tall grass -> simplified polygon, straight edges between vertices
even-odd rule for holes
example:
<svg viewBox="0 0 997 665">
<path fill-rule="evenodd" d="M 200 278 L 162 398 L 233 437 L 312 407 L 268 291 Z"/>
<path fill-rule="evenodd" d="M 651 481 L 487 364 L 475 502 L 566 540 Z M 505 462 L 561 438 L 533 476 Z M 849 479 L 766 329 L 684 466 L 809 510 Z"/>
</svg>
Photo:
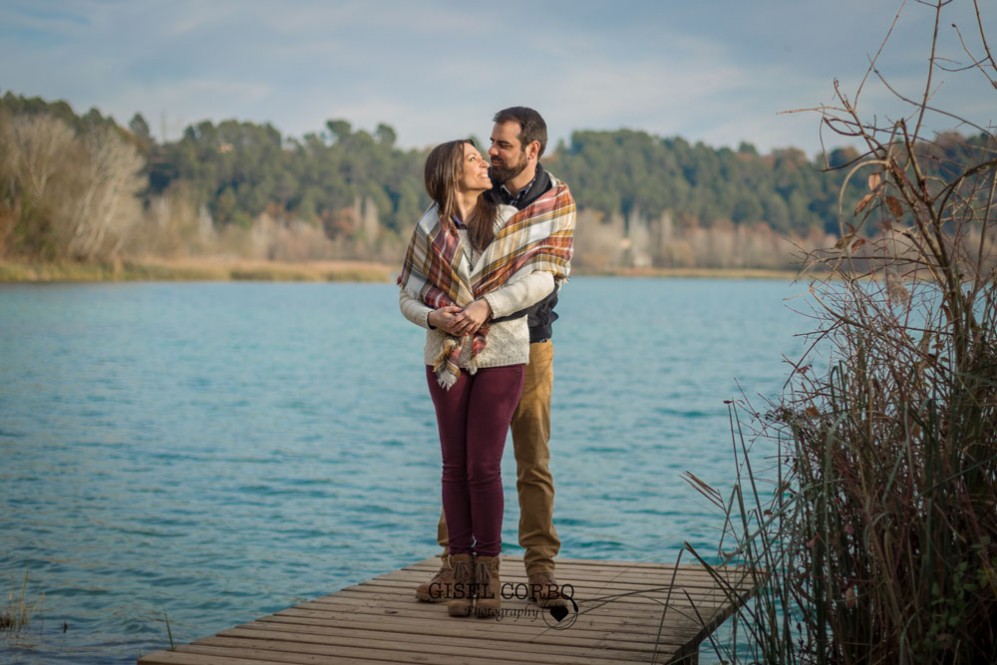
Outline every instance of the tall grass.
<svg viewBox="0 0 997 665">
<path fill-rule="evenodd" d="M 928 169 L 928 161 L 940 157 L 919 135 L 933 85 L 930 81 L 912 116 L 881 128 L 862 121 L 853 102 L 839 94 L 840 109 L 822 109 L 827 125 L 864 140 L 868 151 L 849 166 L 849 178 L 865 176 L 870 191 L 855 211 L 842 211 L 843 229 L 836 247 L 808 256 L 809 264 L 826 270 L 810 282 L 814 345 L 794 366 L 783 397 L 759 413 L 746 402 L 731 403 L 733 440 L 741 471 L 729 497 L 689 476 L 692 484 L 724 511 L 726 525 L 720 560 L 740 563 L 755 571 L 760 592 L 739 611 L 732 628 L 736 643 L 714 645 L 723 659 L 734 662 L 793 663 L 974 664 L 997 662 L 997 267 L 995 196 L 997 192 L 997 136 L 978 126 L 986 141 L 970 161 Z M 997 66 L 988 50 L 977 66 L 994 83 Z M 937 29 L 947 2 L 934 3 Z M 760 469 L 758 456 L 768 449 L 769 461 Z M 948 172 L 946 179 L 928 177 L 930 172 Z M 693 551 L 707 567 L 709 556 Z"/>
<path fill-rule="evenodd" d="M 26 570 L 20 586 L 11 577 L 5 604 L 0 610 L 0 635 L 7 637 L 17 637 L 23 629 L 27 626 L 35 612 L 41 607 L 44 599 L 44 593 L 36 599 L 28 599 L 28 574 Z"/>
<path fill-rule="evenodd" d="M 391 282 L 395 266 L 370 262 L 350 261 L 289 262 L 237 260 L 204 257 L 169 260 L 144 259 L 126 260 L 103 264 L 98 263 L 65 262 L 31 263 L 0 259 L 0 282 L 84 282 L 107 281 L 271 281 L 304 282 Z"/>
</svg>

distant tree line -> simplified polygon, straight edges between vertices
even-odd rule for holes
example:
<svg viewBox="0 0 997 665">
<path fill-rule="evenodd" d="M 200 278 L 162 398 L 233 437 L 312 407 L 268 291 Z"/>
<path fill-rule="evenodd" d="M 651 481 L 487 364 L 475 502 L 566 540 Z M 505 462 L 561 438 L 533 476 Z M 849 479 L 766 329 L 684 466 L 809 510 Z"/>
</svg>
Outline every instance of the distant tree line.
<svg viewBox="0 0 997 665">
<path fill-rule="evenodd" d="M 329 258 L 398 259 L 411 227 L 428 204 L 421 178 L 426 150 L 400 150 L 394 129 L 381 123 L 372 134 L 343 120 L 329 120 L 321 131 L 298 138 L 284 135 L 271 125 L 230 120 L 190 125 L 178 141 L 156 142 L 145 119 L 137 113 L 125 127 L 94 109 L 79 116 L 63 101 L 51 102 L 7 92 L 0 100 L 0 182 L 0 254 L 41 259 L 105 260 L 121 253 L 163 255 L 224 251 L 280 259 Z M 793 147 L 763 155 L 747 142 L 732 150 L 629 130 L 578 131 L 551 150 L 544 163 L 572 186 L 590 241 L 579 246 L 602 254 L 590 264 L 611 267 L 643 253 L 646 265 L 724 265 L 726 260 L 709 256 L 722 246 L 744 244 L 752 233 L 796 237 L 839 233 L 839 195 L 850 164 L 860 156 L 853 148 L 841 148 L 813 161 Z M 954 173 L 980 138 L 943 134 L 925 148 L 939 177 Z M 842 209 L 852 211 L 867 189 L 856 181 L 846 188 Z M 697 236 L 705 244 L 676 253 L 675 248 Z M 752 255 L 739 263 L 767 263 Z M 717 243 L 716 233 L 725 233 L 731 242 Z M 648 245 L 635 255 L 633 242 Z"/>
</svg>

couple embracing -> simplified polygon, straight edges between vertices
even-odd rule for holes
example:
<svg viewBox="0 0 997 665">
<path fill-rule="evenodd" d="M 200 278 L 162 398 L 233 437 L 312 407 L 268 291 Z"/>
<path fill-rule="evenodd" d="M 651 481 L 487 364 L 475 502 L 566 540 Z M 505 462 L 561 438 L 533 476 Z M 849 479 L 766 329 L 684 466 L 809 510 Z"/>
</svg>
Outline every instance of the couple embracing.
<svg viewBox="0 0 997 665">
<path fill-rule="evenodd" d="M 569 275 L 576 207 L 568 187 L 539 164 L 547 143 L 546 123 L 534 109 L 513 106 L 495 114 L 487 161 L 470 140 L 449 141 L 432 150 L 425 164 L 425 186 L 433 204 L 416 225 L 398 281 L 400 309 L 406 318 L 427 330 L 424 357 L 428 385 L 437 418 L 442 454 L 442 511 L 437 540 L 444 549 L 440 571 L 416 589 L 416 598 L 429 602 L 447 601 L 450 616 L 494 616 L 500 609 L 499 557 L 504 506 L 500 462 L 511 424 L 517 469 L 517 491 L 520 505 L 519 542 L 523 548 L 531 601 L 546 609 L 565 605 L 553 569 L 560 542 L 553 524 L 554 487 L 549 467 L 550 405 L 553 380 L 552 328 L 559 289 Z"/>
</svg>

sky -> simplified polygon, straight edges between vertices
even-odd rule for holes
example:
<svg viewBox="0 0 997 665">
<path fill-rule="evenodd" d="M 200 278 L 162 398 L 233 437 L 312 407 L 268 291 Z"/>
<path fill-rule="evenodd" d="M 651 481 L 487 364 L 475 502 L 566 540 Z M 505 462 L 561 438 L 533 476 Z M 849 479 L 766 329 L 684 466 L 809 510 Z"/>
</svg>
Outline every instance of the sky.
<svg viewBox="0 0 997 665">
<path fill-rule="evenodd" d="M 761 152 L 796 146 L 812 156 L 848 141 L 822 128 L 817 107 L 836 104 L 834 80 L 866 119 L 897 119 L 911 111 L 874 76 L 862 84 L 871 60 L 883 46 L 876 62 L 883 77 L 896 92 L 916 99 L 924 92 L 935 10 L 916 0 L 510 0 L 499 2 L 439 0 L 0 0 L 0 92 L 69 102 L 78 114 L 94 107 L 123 125 L 140 112 L 159 139 L 176 140 L 187 125 L 233 119 L 271 124 L 287 137 L 323 132 L 327 120 L 346 119 L 354 128 L 373 132 L 382 122 L 395 130 L 400 148 L 421 148 L 462 136 L 489 137 L 494 112 L 514 104 L 535 107 L 546 119 L 552 144 L 569 140 L 573 131 L 630 129 L 721 147 L 751 143 Z M 935 72 L 932 103 L 987 128 L 997 123 L 997 90 L 977 71 Z M 972 0 L 955 0 L 943 10 L 939 52 L 953 70 L 971 62 L 951 24 L 957 24 L 970 48 L 981 44 Z M 997 45 L 997 1 L 981 0 L 982 21 L 992 43 Z M 943 115 L 929 121 L 930 130 L 968 129 Z"/>
</svg>

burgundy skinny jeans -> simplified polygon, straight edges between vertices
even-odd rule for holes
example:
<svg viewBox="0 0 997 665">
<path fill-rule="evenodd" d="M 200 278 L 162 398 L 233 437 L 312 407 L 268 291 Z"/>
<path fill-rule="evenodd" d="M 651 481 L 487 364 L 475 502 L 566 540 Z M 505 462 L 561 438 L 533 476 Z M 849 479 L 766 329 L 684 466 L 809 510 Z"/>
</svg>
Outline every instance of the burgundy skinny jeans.
<svg viewBox="0 0 997 665">
<path fill-rule="evenodd" d="M 433 369 L 427 366 L 427 378 L 437 417 L 442 453 L 442 502 L 449 534 L 449 553 L 497 556 L 501 549 L 501 533 L 504 505 L 501 472 L 501 459 L 511 420 L 522 392 L 525 364 L 479 369 L 473 376 L 463 371 L 449 391 L 439 385 Z"/>
</svg>

